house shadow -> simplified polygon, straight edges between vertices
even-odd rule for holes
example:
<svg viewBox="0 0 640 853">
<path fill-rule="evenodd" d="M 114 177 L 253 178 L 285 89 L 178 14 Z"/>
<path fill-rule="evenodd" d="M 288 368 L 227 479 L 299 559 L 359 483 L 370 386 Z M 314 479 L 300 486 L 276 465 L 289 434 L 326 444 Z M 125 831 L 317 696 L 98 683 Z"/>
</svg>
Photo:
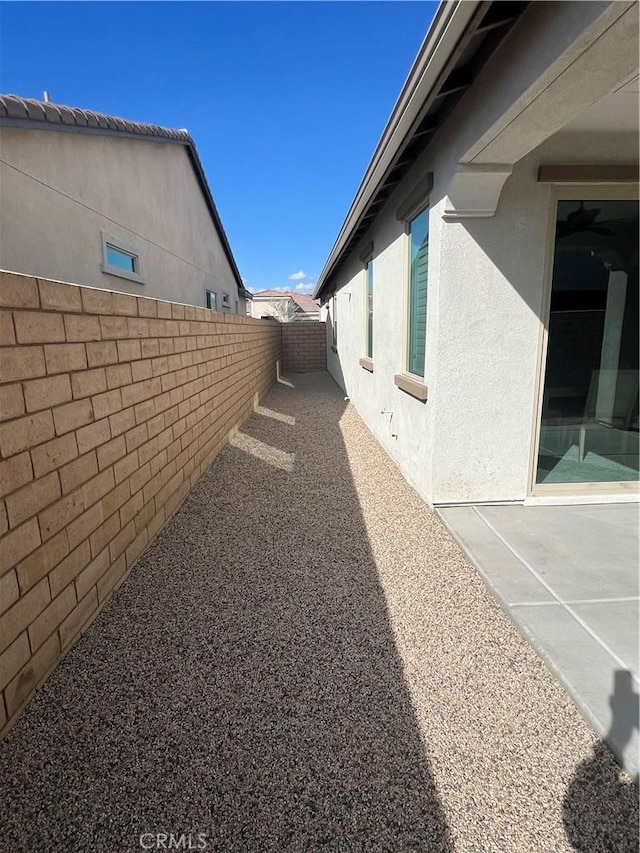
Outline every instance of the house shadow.
<svg viewBox="0 0 640 853">
<path fill-rule="evenodd" d="M 563 820 L 567 838 L 575 850 L 590 853 L 613 851 L 617 853 L 635 853 L 638 849 L 638 775 L 633 780 L 623 777 L 607 743 L 614 745 L 621 756 L 639 725 L 638 694 L 634 691 L 632 676 L 628 670 L 617 670 L 614 677 L 614 690 L 610 700 L 612 711 L 612 723 L 607 735 L 595 745 L 592 756 L 578 766 L 563 801 Z"/>
<path fill-rule="evenodd" d="M 207 850 L 232 851 L 453 851 L 453 843 L 405 681 L 340 428 L 345 400 L 327 373 L 295 376 L 295 388 L 280 383 L 194 488 L 184 505 L 141 559 L 125 585 L 44 686 L 0 748 L 0 820 L 2 842 L 13 851 L 136 851 L 143 833 L 189 834 L 195 846 L 198 833 L 206 835 Z"/>
</svg>

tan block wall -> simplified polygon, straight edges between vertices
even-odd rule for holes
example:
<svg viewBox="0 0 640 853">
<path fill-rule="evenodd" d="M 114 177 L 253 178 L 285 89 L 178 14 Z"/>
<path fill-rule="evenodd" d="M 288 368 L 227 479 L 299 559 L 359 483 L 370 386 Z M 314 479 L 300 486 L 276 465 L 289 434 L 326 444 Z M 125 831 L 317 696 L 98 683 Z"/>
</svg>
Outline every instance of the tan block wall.
<svg viewBox="0 0 640 853">
<path fill-rule="evenodd" d="M 134 563 L 185 498 L 192 487 L 276 379 L 280 347 L 280 327 L 271 322 L 0 271 L 0 737 L 8 730 L 40 685 L 128 575 Z"/>
<path fill-rule="evenodd" d="M 327 365 L 326 350 L 326 326 L 325 322 L 309 321 L 300 321 L 281 324 L 282 366 L 283 371 L 304 372 L 316 370 L 326 370 Z"/>
</svg>

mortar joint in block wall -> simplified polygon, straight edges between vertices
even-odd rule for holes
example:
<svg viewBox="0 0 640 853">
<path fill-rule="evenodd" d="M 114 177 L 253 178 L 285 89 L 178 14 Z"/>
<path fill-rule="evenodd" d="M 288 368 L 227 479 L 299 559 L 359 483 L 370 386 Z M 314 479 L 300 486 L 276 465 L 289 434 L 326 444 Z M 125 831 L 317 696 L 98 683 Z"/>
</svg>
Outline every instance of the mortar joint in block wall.
<svg viewBox="0 0 640 853">
<path fill-rule="evenodd" d="M 148 546 L 178 508 L 224 444 L 224 436 L 234 432 L 276 380 L 282 337 L 273 324 L 158 300 L 0 271 L 0 309 L 3 357 L 0 384 L 0 657 L 10 649 L 12 665 L 0 671 L 0 736 L 4 735 L 18 718 L 39 687 L 128 576 Z"/>
</svg>

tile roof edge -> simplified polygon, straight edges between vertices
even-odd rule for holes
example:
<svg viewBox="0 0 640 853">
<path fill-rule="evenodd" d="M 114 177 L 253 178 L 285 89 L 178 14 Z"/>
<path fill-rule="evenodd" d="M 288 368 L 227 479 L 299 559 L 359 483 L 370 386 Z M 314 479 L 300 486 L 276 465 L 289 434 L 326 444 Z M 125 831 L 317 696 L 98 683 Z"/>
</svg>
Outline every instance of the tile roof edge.
<svg viewBox="0 0 640 853">
<path fill-rule="evenodd" d="M 25 122 L 47 126 L 64 126 L 70 128 L 88 128 L 88 115 L 97 121 L 98 127 L 90 126 L 89 130 L 96 131 L 110 129 L 119 133 L 125 132 L 145 138 L 156 137 L 164 140 L 168 138 L 187 143 L 191 138 L 187 130 L 170 128 L 146 122 L 138 122 L 96 111 L 10 94 L 0 94 L 0 121 L 4 124 L 8 119 L 16 122 L 15 126 L 21 126 Z"/>
</svg>

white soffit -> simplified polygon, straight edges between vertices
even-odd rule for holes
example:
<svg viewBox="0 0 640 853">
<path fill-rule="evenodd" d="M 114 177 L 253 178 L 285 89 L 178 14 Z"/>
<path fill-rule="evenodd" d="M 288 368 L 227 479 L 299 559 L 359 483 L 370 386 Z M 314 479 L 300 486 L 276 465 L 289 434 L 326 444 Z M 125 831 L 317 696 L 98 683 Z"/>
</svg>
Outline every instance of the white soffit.
<svg viewBox="0 0 640 853">
<path fill-rule="evenodd" d="M 533 40 L 522 54 L 521 63 L 529 62 L 539 54 L 553 33 L 552 27 L 556 13 L 573 16 L 574 40 L 567 46 L 562 44 L 563 52 L 547 66 L 533 83 L 528 82 L 524 90 L 460 160 L 472 163 L 516 163 L 555 133 L 571 129 L 570 125 L 620 86 L 621 81 L 630 82 L 638 72 L 638 17 L 637 4 L 614 2 L 606 4 L 603 11 L 598 3 L 534 3 L 531 8 L 544 19 L 545 27 L 540 26 L 537 32 L 537 41 Z M 579 32 L 580 16 L 591 10 L 600 11 L 586 28 Z M 527 66 L 521 65 L 519 72 L 523 73 Z M 512 49 L 517 45 L 516 41 L 509 43 Z M 514 73 L 517 66 L 514 58 Z"/>
<path fill-rule="evenodd" d="M 639 95 L 640 91 L 640 78 L 637 71 L 632 78 L 604 97 L 565 126 L 561 132 L 638 132 L 640 123 Z"/>
</svg>

